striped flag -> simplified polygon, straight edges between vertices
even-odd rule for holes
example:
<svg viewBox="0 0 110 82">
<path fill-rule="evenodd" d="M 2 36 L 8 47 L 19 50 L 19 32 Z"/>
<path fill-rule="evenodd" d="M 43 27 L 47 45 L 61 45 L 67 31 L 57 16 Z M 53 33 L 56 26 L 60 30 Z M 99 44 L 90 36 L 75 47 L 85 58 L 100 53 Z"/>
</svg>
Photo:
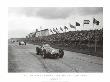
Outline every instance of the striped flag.
<svg viewBox="0 0 110 82">
<path fill-rule="evenodd" d="M 84 19 L 83 24 L 89 24 L 90 21 L 89 20 L 85 20 Z"/>
<path fill-rule="evenodd" d="M 90 21 L 88 20 L 84 20 L 83 22 L 83 26 L 84 28 L 84 24 L 89 24 Z"/>
</svg>

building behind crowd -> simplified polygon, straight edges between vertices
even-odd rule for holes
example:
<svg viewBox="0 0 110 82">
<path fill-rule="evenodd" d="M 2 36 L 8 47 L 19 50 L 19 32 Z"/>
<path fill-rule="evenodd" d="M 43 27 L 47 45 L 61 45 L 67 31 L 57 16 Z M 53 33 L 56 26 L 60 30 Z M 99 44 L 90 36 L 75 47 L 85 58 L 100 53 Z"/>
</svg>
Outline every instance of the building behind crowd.
<svg viewBox="0 0 110 82">
<path fill-rule="evenodd" d="M 37 31 L 36 32 L 36 37 L 44 36 L 48 36 L 49 34 L 49 30 L 47 29 L 43 29 L 45 30 Z"/>
</svg>

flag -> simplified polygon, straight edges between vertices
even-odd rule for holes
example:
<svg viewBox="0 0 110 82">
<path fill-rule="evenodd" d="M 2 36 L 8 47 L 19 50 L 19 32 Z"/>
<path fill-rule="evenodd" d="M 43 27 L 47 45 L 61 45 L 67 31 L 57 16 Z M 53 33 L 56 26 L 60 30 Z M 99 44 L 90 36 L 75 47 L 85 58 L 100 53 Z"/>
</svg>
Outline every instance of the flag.
<svg viewBox="0 0 110 82">
<path fill-rule="evenodd" d="M 93 19 L 93 24 L 99 25 L 100 22 L 98 21 L 94 18 Z"/>
<path fill-rule="evenodd" d="M 59 33 L 58 29 L 56 27 L 56 32 Z"/>
<path fill-rule="evenodd" d="M 53 27 L 53 31 L 56 32 L 56 31 Z"/>
<path fill-rule="evenodd" d="M 94 25 L 97 21 L 94 17 L 93 20 Z"/>
<path fill-rule="evenodd" d="M 63 31 L 63 30 L 60 26 L 60 30 Z"/>
<path fill-rule="evenodd" d="M 67 29 L 68 30 L 67 26 L 64 26 L 65 31 Z"/>
<path fill-rule="evenodd" d="M 53 32 L 50 28 L 50 32 L 52 32 L 53 34 Z"/>
<path fill-rule="evenodd" d="M 53 30 L 56 34 L 57 33 L 59 32 L 57 30 L 53 28 Z"/>
<path fill-rule="evenodd" d="M 76 27 L 70 24 L 71 29 L 72 28 L 76 28 Z"/>
<path fill-rule="evenodd" d="M 80 26 L 81 25 L 77 22 L 76 21 L 76 26 Z"/>
<path fill-rule="evenodd" d="M 100 25 L 98 24 L 101 22 L 97 21 L 96 25 Z"/>
<path fill-rule="evenodd" d="M 67 29 L 68 30 L 67 26 L 64 26 L 65 31 L 65 33 Z"/>
<path fill-rule="evenodd" d="M 58 31 L 57 27 L 56 30 Z"/>
<path fill-rule="evenodd" d="M 84 20 L 83 24 L 89 24 L 90 21 L 88 20 Z"/>
</svg>

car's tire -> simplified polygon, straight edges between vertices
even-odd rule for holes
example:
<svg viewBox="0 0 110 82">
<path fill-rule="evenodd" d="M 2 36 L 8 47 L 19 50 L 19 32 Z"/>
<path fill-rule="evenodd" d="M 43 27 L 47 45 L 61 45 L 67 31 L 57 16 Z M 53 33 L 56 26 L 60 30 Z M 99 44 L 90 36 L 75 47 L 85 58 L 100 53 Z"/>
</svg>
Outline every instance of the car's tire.
<svg viewBox="0 0 110 82">
<path fill-rule="evenodd" d="M 58 54 L 55 58 L 55 59 L 59 58 Z"/>
<path fill-rule="evenodd" d="M 39 55 L 40 55 L 40 51 L 39 47 L 36 47 L 36 54 Z"/>
<path fill-rule="evenodd" d="M 63 58 L 64 54 L 64 51 L 61 49 L 59 49 L 59 58 Z"/>
<path fill-rule="evenodd" d="M 45 60 L 46 56 L 46 50 L 43 50 L 42 52 L 42 56 Z"/>
</svg>

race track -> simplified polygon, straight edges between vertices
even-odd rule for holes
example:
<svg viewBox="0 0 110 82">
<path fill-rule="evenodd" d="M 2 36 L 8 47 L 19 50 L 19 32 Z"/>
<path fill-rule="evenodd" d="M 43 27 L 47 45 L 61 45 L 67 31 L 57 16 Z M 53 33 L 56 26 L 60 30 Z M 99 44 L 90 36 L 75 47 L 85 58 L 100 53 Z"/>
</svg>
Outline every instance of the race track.
<svg viewBox="0 0 110 82">
<path fill-rule="evenodd" d="M 19 46 L 17 42 L 13 43 L 9 43 L 8 48 L 9 52 L 8 50 L 8 72 L 24 72 L 28 73 L 37 72 L 47 73 L 48 72 L 52 73 L 53 72 L 58 73 L 56 72 L 62 73 L 62 72 L 66 73 L 66 72 L 70 73 L 74 72 L 75 73 L 87 73 L 85 72 L 89 73 L 94 72 L 94 73 L 99 72 L 103 72 L 103 59 L 101 57 L 97 57 L 84 54 L 74 52 L 66 51 L 64 49 L 64 57 L 62 58 L 55 59 L 49 58 L 43 59 L 40 55 L 36 55 L 36 53 L 35 49 L 36 45 L 29 44 L 25 45 L 21 45 Z"/>
</svg>

